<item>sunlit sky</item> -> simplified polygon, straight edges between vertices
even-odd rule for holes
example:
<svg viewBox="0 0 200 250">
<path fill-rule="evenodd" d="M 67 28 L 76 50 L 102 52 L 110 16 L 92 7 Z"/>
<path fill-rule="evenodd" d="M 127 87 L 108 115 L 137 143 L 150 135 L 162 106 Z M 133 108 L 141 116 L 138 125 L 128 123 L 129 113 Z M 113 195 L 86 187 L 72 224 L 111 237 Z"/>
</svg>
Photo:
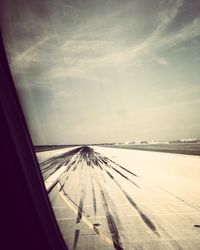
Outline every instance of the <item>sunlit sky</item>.
<svg viewBox="0 0 200 250">
<path fill-rule="evenodd" d="M 4 36 L 10 65 L 34 144 L 61 144 L 94 143 L 139 140 L 161 140 L 200 137 L 200 0 L 194 0 L 98 0 L 48 0 L 38 1 L 6 0 L 2 16 Z"/>
</svg>

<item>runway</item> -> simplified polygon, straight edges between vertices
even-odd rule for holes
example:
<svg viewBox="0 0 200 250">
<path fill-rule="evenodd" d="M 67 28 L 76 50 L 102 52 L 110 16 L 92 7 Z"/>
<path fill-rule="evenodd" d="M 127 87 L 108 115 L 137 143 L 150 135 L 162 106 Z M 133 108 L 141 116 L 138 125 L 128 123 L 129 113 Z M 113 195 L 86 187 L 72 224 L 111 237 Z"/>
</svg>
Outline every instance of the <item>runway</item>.
<svg viewBox="0 0 200 250">
<path fill-rule="evenodd" d="M 200 249 L 200 186 L 199 182 L 200 174 L 200 157 L 166 153 L 98 147 L 90 147 L 85 146 L 37 153 L 49 197 L 64 239 L 69 249 L 115 249 L 120 250 L 125 249 L 129 250 L 136 249 Z"/>
</svg>

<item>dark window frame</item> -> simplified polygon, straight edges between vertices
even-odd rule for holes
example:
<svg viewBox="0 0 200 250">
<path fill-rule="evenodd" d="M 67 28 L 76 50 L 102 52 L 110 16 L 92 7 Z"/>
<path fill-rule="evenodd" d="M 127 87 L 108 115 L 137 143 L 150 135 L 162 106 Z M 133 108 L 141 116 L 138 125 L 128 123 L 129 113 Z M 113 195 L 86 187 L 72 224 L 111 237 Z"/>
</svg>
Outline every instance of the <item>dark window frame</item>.
<svg viewBox="0 0 200 250">
<path fill-rule="evenodd" d="M 1 214 L 2 219 L 1 222 L 2 235 L 4 247 L 0 249 L 20 249 L 32 250 L 32 249 L 66 250 L 67 248 L 57 223 L 55 217 L 50 201 L 47 194 L 40 169 L 28 129 L 22 110 L 9 66 L 4 45 L 2 32 L 0 32 L 0 117 L 1 159 L 1 182 L 3 194 L 2 197 L 3 201 L 2 204 L 3 210 Z"/>
</svg>

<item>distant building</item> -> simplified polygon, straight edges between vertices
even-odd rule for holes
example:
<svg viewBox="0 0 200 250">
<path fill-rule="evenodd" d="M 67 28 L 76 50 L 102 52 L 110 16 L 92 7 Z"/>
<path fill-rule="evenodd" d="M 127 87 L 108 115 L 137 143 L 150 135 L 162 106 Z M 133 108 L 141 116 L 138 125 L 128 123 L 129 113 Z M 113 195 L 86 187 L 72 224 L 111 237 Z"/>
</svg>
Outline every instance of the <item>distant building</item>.
<svg viewBox="0 0 200 250">
<path fill-rule="evenodd" d="M 197 143 L 198 141 L 198 139 L 196 138 L 185 138 L 187 139 L 182 139 L 180 140 L 182 144 L 183 143 Z"/>
</svg>

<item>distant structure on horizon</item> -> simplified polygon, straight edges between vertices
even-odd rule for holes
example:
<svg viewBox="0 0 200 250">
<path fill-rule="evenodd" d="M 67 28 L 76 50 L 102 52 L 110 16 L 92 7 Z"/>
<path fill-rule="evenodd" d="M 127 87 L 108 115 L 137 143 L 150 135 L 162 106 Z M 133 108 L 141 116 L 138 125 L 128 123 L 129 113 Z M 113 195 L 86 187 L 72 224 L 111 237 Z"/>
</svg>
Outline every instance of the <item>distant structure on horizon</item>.
<svg viewBox="0 0 200 250">
<path fill-rule="evenodd" d="M 196 138 L 183 138 L 185 139 L 180 139 L 164 141 L 157 141 L 153 140 L 149 141 L 143 140 L 139 141 L 141 140 L 131 141 L 119 142 L 113 143 L 111 144 L 118 145 L 130 145 L 147 144 L 162 144 L 179 143 L 200 143 L 200 139 Z"/>
</svg>

